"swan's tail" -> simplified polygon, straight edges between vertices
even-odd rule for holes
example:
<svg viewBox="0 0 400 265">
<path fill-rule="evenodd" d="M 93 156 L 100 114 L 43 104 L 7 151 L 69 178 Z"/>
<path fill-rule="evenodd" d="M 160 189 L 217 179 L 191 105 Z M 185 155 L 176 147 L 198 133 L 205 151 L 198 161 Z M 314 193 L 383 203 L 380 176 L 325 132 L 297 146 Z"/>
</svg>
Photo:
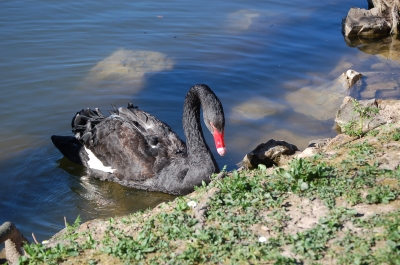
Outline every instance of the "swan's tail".
<svg viewBox="0 0 400 265">
<path fill-rule="evenodd" d="M 98 108 L 96 108 L 93 110 L 89 108 L 85 109 L 80 110 L 82 111 L 77 112 L 75 116 L 73 118 L 71 123 L 72 131 L 77 139 L 82 141 L 83 142 L 84 142 L 90 137 L 91 131 L 95 126 L 106 118 L 106 116 L 102 114 Z"/>
<path fill-rule="evenodd" d="M 86 154 L 82 145 L 75 137 L 69 136 L 62 136 L 52 135 L 51 139 L 56 148 L 69 160 L 73 162 L 78 164 L 85 165 L 85 163 L 88 159 L 87 158 L 87 154 Z"/>
</svg>

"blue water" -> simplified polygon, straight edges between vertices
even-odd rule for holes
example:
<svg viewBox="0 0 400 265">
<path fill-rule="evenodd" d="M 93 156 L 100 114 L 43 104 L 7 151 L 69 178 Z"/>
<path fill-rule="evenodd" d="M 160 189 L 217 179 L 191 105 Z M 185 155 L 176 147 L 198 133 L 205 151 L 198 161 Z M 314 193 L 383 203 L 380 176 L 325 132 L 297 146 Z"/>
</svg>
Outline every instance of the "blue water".
<svg viewBox="0 0 400 265">
<path fill-rule="evenodd" d="M 227 156 L 216 158 L 221 167 L 227 165 L 228 170 L 235 168 L 244 155 L 260 143 L 272 138 L 286 140 L 304 149 L 310 140 L 334 135 L 332 120 L 321 121 L 295 112 L 285 100 L 286 95 L 306 85 L 319 85 L 334 79 L 342 72 L 336 68 L 345 62 L 354 61 L 358 71 L 368 69 L 377 59 L 345 44 L 341 31 L 341 21 L 352 5 L 366 8 L 367 2 L 338 0 L 308 1 L 178 1 L 65 1 L 0 1 L 0 104 L 2 112 L 0 119 L 0 223 L 11 220 L 29 239 L 32 231 L 39 240 L 44 240 L 64 227 L 64 215 L 71 224 L 79 214 L 84 221 L 100 217 L 106 218 L 152 207 L 163 201 L 172 200 L 172 196 L 129 189 L 116 184 L 84 179 L 85 169 L 68 161 L 52 146 L 50 135 L 71 135 L 70 121 L 75 112 L 87 107 L 98 107 L 105 112 L 113 105 L 124 106 L 130 101 L 166 122 L 183 138 L 181 120 L 183 99 L 188 89 L 196 83 L 206 83 L 214 90 L 223 103 L 226 115 L 226 131 Z M 243 116 L 237 108 L 253 98 L 282 105 L 283 110 L 274 114 L 251 117 Z M 207 136 L 209 143 L 213 146 L 211 136 Z"/>
</svg>

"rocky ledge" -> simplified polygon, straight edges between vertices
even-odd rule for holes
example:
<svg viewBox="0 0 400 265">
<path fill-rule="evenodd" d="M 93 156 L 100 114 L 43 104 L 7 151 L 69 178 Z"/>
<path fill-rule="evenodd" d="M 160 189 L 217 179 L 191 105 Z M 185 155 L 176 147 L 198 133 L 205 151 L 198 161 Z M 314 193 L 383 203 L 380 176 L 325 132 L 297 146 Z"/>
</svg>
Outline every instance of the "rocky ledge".
<svg viewBox="0 0 400 265">
<path fill-rule="evenodd" d="M 342 26 L 342 30 L 345 37 L 359 37 L 370 38 L 386 36 L 390 34 L 395 35 L 399 34 L 399 16 L 400 4 L 399 0 L 368 0 L 368 10 L 361 8 L 356 8 L 354 7 L 350 9 L 347 16 L 343 19 Z"/>
</svg>

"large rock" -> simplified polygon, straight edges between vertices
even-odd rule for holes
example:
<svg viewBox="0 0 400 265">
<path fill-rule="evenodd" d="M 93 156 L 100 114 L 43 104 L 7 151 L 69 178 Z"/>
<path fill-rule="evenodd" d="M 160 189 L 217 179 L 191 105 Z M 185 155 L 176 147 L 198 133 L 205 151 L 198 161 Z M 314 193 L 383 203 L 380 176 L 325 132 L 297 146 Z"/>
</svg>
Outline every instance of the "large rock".
<svg viewBox="0 0 400 265">
<path fill-rule="evenodd" d="M 351 8 L 348 13 L 347 17 L 342 22 L 342 30 L 344 35 L 347 36 L 375 37 L 386 36 L 390 34 L 398 34 L 399 22 L 399 6 L 400 8 L 399 0 L 368 0 L 370 10 L 358 8 Z"/>
<path fill-rule="evenodd" d="M 358 99 L 371 99 L 375 98 L 384 99 L 400 99 L 400 77 L 398 74 L 382 72 L 366 72 L 362 74 L 364 76 L 362 84 L 359 91 L 357 91 Z"/>
<path fill-rule="evenodd" d="M 342 28 L 343 26 L 343 32 L 345 36 L 366 36 L 371 37 L 386 36 L 390 33 L 391 29 L 391 25 L 382 15 L 379 9 L 375 8 L 368 10 L 363 9 L 359 8 L 351 8 L 348 13 L 347 17 L 343 21 Z"/>
<path fill-rule="evenodd" d="M 375 98 L 386 99 L 400 99 L 400 77 L 397 73 L 374 72 L 367 72 L 359 73 L 353 70 L 348 70 L 335 80 L 319 86 L 308 86 L 300 89 L 287 95 L 286 99 L 289 105 L 297 112 L 314 118 L 318 120 L 327 120 L 334 119 L 335 115 L 343 100 L 346 96 L 350 96 L 358 100 L 363 99 L 371 99 Z"/>
<path fill-rule="evenodd" d="M 352 94 L 352 88 L 361 78 L 363 75 L 353 70 L 348 70 L 336 79 L 321 86 L 315 86 L 305 87 L 287 95 L 286 99 L 293 109 L 297 112 L 313 117 L 318 120 L 326 120 L 333 119 L 337 110 L 341 103 L 344 97 Z"/>
<path fill-rule="evenodd" d="M 246 119 L 256 120 L 266 118 L 264 117 L 275 115 L 284 111 L 285 107 L 284 105 L 262 97 L 254 98 L 247 101 L 237 106 L 233 110 L 234 114 L 231 119 L 235 121 Z"/>
<path fill-rule="evenodd" d="M 138 51 L 122 49 L 119 49 L 103 60 L 97 63 L 91 70 L 89 74 L 85 79 L 85 89 L 90 89 L 95 88 L 99 90 L 104 90 L 108 93 L 110 92 L 106 90 L 129 90 L 130 93 L 140 90 L 145 80 L 146 76 L 154 73 L 172 69 L 174 64 L 173 60 L 169 59 L 165 54 L 153 51 L 148 51 L 144 50 Z"/>
</svg>

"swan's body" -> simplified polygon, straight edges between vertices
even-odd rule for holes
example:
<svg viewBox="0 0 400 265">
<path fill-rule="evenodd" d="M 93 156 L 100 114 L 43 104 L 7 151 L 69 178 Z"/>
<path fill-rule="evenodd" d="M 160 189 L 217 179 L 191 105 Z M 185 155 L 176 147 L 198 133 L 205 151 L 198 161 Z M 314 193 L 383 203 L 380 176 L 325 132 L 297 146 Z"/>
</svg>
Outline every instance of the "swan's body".
<svg viewBox="0 0 400 265">
<path fill-rule="evenodd" d="M 200 123 L 200 104 L 203 108 L 203 117 L 207 127 L 214 136 L 216 147 L 220 155 L 225 155 L 224 132 L 224 115 L 222 105 L 218 99 L 207 85 L 195 85 L 189 91 L 185 98 L 183 118 L 183 126 L 187 143 L 185 144 L 169 126 L 148 113 L 141 110 L 131 104 L 126 108 L 119 108 L 112 111 L 110 116 L 106 117 L 98 109 L 92 110 L 88 109 L 77 112 L 72 121 L 72 126 L 75 137 L 61 136 L 52 136 L 52 141 L 65 157 L 74 162 L 82 164 L 87 167 L 89 175 L 104 180 L 114 181 L 126 186 L 147 190 L 158 191 L 174 194 L 187 194 L 204 181 L 208 184 L 210 175 L 219 171 L 218 165 L 205 141 Z"/>
</svg>

